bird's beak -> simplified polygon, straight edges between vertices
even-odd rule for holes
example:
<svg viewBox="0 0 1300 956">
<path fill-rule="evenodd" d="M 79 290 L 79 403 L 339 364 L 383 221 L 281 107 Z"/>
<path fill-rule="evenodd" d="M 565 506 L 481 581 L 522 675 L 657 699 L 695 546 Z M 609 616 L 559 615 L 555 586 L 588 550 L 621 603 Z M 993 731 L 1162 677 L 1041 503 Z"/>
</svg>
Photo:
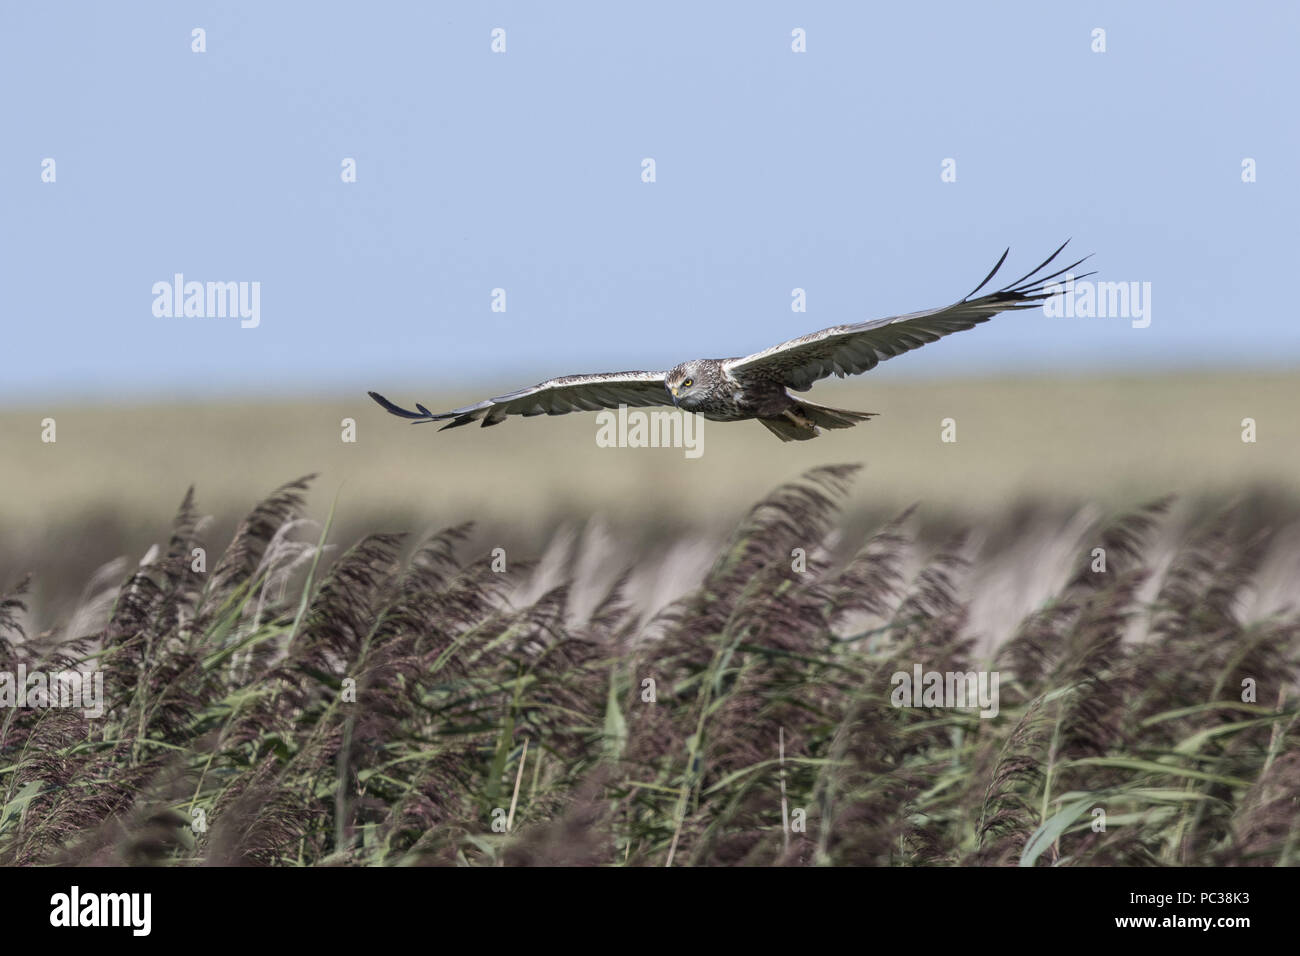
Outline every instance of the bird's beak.
<svg viewBox="0 0 1300 956">
<path fill-rule="evenodd" d="M 677 406 L 678 390 L 676 387 L 671 387 L 670 390 L 673 398 L 673 402 L 674 406 Z"/>
</svg>

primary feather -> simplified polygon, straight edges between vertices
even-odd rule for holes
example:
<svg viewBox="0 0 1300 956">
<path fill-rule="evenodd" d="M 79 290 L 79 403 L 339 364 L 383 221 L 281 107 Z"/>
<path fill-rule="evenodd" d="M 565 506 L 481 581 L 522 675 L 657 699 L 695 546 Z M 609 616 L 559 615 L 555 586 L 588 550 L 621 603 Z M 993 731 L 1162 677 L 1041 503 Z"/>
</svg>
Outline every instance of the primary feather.
<svg viewBox="0 0 1300 956">
<path fill-rule="evenodd" d="M 969 329 L 1003 311 L 1031 308 L 1055 293 L 1045 292 L 1048 282 L 1085 261 L 1085 257 L 1051 274 L 1034 278 L 1064 250 L 1065 242 L 1050 257 L 1024 277 L 995 292 L 978 298 L 971 298 L 996 275 L 1009 253 L 1008 249 L 982 283 L 968 296 L 947 307 L 854 324 L 835 326 L 794 339 L 748 356 L 724 361 L 724 368 L 741 382 L 748 378 L 780 381 L 787 387 L 803 392 L 816 381 L 832 374 L 842 376 L 864 373 L 883 361 L 958 331 Z"/>
</svg>

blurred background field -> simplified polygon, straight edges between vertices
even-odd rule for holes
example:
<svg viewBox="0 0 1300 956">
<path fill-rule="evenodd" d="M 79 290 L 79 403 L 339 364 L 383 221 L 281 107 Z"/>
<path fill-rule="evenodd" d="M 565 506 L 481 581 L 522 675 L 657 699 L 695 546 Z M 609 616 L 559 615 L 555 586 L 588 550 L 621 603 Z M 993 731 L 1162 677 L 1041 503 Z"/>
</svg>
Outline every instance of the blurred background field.
<svg viewBox="0 0 1300 956">
<path fill-rule="evenodd" d="M 211 540 L 221 543 L 248 508 L 281 483 L 315 472 L 307 512 L 323 520 L 337 495 L 333 541 L 346 546 L 368 531 L 427 531 L 473 520 L 476 547 L 504 546 L 522 557 L 536 557 L 546 541 L 598 532 L 620 547 L 632 565 L 693 541 L 702 560 L 749 506 L 776 485 L 822 463 L 862 463 L 844 514 L 849 525 L 880 521 L 917 502 L 916 522 L 933 538 L 966 523 L 982 523 L 1013 539 L 1028 515 L 1070 516 L 1080 508 L 1119 511 L 1170 493 L 1188 501 L 1243 499 L 1275 522 L 1300 513 L 1300 372 L 1242 371 L 1117 378 L 1057 377 L 832 383 L 812 393 L 821 402 L 881 413 L 874 421 L 806 443 L 781 444 L 756 423 L 705 424 L 703 457 L 690 461 L 680 449 L 613 449 L 597 447 L 595 414 L 511 421 L 492 429 L 464 428 L 441 433 L 392 418 L 357 391 L 313 401 L 118 405 L 32 405 L 0 412 L 4 494 L 0 496 L 0 579 L 8 584 L 29 571 L 34 575 L 33 603 L 44 620 L 78 596 L 95 570 L 118 555 L 135 560 L 168 533 L 170 518 L 191 484 L 201 513 L 212 515 Z M 514 382 L 446 391 L 385 382 L 365 382 L 399 401 L 449 407 L 507 390 Z M 957 442 L 940 442 L 941 420 L 955 419 Z M 55 418 L 57 442 L 41 442 L 41 421 Z M 341 441 L 343 418 L 356 419 L 356 443 Z M 1242 419 L 1256 420 L 1257 442 L 1242 442 Z"/>
</svg>

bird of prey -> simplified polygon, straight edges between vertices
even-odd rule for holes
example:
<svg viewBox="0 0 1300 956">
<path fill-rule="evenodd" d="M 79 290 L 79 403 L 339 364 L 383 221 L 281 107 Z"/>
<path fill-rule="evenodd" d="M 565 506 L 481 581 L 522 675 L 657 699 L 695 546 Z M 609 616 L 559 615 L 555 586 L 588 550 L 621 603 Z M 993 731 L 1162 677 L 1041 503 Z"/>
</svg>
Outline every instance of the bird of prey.
<svg viewBox="0 0 1300 956">
<path fill-rule="evenodd" d="M 483 427 L 498 424 L 510 415 L 535 416 L 631 406 L 675 406 L 719 423 L 755 419 L 784 441 L 817 438 L 820 428 L 845 429 L 876 415 L 824 406 L 789 394 L 807 391 L 817 381 L 832 374 L 842 377 L 868 371 L 882 361 L 984 322 L 1003 311 L 1031 308 L 1060 291 L 1047 292 L 1049 281 L 1081 264 L 1088 256 L 1047 275 L 1040 275 L 1065 248 L 1066 241 L 1042 264 L 1018 280 L 997 291 L 973 297 L 993 279 L 1007 258 L 1008 249 L 979 286 L 963 299 L 942 308 L 824 329 L 741 358 L 688 360 L 667 371 L 635 371 L 564 376 L 451 411 L 435 414 L 417 402 L 415 411 L 402 408 L 372 390 L 368 395 L 392 414 L 421 423 L 445 421 L 444 430 L 480 421 Z"/>
</svg>

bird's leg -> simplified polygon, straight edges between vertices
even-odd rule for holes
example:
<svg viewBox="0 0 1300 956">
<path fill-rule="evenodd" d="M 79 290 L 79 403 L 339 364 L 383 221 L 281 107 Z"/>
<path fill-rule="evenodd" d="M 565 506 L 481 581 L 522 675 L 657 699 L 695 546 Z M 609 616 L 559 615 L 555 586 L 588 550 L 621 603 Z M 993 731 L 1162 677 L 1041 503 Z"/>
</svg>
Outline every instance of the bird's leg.
<svg viewBox="0 0 1300 956">
<path fill-rule="evenodd" d="M 813 429 L 816 427 L 815 423 L 811 420 L 799 414 L 794 409 L 790 408 L 784 411 L 783 415 L 793 422 L 796 425 L 802 428 Z"/>
</svg>

